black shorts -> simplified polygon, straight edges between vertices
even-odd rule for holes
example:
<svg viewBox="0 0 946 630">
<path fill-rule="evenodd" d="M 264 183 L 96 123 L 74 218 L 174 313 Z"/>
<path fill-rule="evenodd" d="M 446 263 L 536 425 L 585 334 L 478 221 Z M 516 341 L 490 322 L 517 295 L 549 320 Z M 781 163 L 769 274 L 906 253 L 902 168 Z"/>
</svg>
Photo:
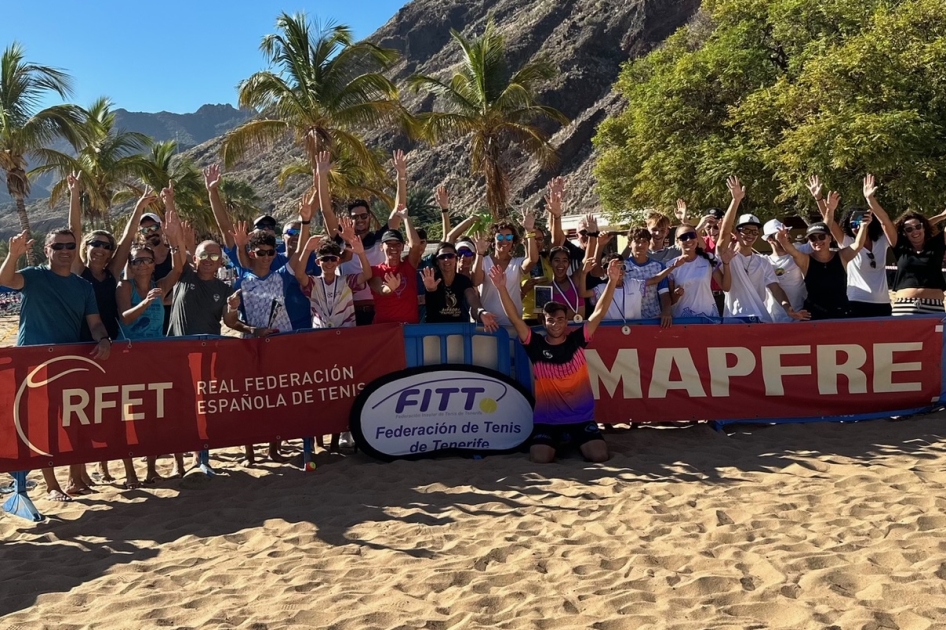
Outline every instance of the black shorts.
<svg viewBox="0 0 946 630">
<path fill-rule="evenodd" d="M 584 444 L 591 441 L 604 439 L 595 421 L 570 424 L 535 424 L 529 443 L 530 447 L 536 445 L 549 446 L 557 450 L 572 447 L 579 448 Z"/>
</svg>

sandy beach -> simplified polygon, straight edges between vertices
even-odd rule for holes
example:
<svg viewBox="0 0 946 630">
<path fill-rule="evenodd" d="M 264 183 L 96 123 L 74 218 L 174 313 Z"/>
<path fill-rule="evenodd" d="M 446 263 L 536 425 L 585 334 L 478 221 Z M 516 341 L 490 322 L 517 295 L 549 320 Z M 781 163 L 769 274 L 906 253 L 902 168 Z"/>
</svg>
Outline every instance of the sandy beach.
<svg viewBox="0 0 946 630">
<path fill-rule="evenodd" d="M 9 628 L 436 628 L 934 628 L 946 625 L 946 435 L 941 414 L 898 421 L 740 428 L 727 436 L 701 424 L 690 428 L 621 430 L 607 435 L 615 456 L 605 465 L 588 464 L 575 457 L 539 468 L 518 455 L 381 464 L 363 455 L 318 455 L 318 469 L 310 474 L 270 462 L 248 470 L 237 465 L 237 449 L 213 453 L 222 475 L 209 481 L 199 475 L 130 491 L 101 485 L 97 494 L 63 505 L 37 500 L 50 520 L 37 526 L 8 516 L 0 518 L 4 595 L 0 599 L 0 627 Z"/>
</svg>

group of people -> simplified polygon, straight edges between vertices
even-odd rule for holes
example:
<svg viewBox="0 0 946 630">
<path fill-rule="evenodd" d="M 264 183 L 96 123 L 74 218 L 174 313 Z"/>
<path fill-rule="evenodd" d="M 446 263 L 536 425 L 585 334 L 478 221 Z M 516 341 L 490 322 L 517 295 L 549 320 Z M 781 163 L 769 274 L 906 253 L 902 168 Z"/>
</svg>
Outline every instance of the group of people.
<svg viewBox="0 0 946 630">
<path fill-rule="evenodd" d="M 562 227 L 566 181 L 553 178 L 546 193 L 547 230 L 536 224 L 536 212 L 525 212 L 519 223 L 507 219 L 494 223 L 488 233 L 469 233 L 475 217 L 451 226 L 448 191 L 441 187 L 435 193 L 443 218 L 443 240 L 428 254 L 426 234 L 415 226 L 407 208 L 407 160 L 400 150 L 392 156 L 398 184 L 394 209 L 383 222 L 376 219 L 367 200 L 354 200 L 336 214 L 330 188 L 331 154 L 319 153 L 311 187 L 299 204 L 297 216 L 282 226 L 269 214 L 248 223 L 234 222 L 220 196 L 221 171 L 214 165 L 203 171 L 206 188 L 221 239 L 197 241 L 194 230 L 178 217 L 172 182 L 157 195 L 145 188 L 119 239 L 103 229 L 83 234 L 79 176 L 66 178 L 71 197 L 68 225 L 45 236 L 46 265 L 16 270 L 17 261 L 33 244 L 26 232 L 13 237 L 0 273 L 0 285 L 22 292 L 18 345 L 95 342 L 94 358 L 107 359 L 112 340 L 221 334 L 221 323 L 250 339 L 291 330 L 336 328 L 388 323 L 476 322 L 490 332 L 504 325 L 516 332 L 536 368 L 536 427 L 530 443 L 534 461 L 551 461 L 563 446 L 576 446 L 592 461 L 607 459 L 607 448 L 594 423 L 594 406 L 583 350 L 600 322 L 654 319 L 667 328 L 675 318 L 755 317 L 765 322 L 943 312 L 944 279 L 942 271 L 946 242 L 933 226 L 946 218 L 945 212 L 930 219 L 911 211 L 892 221 L 876 199 L 877 185 L 872 175 L 863 178 L 864 208 L 850 208 L 836 221 L 840 197 L 834 191 L 823 197 L 821 182 L 814 176 L 808 183 L 823 220 L 807 226 L 805 243 L 795 244 L 784 224 L 739 212 L 746 190 L 735 176 L 726 180 L 731 199 L 728 209 L 706 211 L 695 226 L 688 220 L 686 203 L 678 201 L 676 226 L 663 214 L 651 213 L 643 226 L 630 227 L 623 252 L 615 252 L 616 234 L 601 231 L 593 214 L 580 218 L 576 242 L 569 241 Z M 67 488 L 61 488 L 52 469 L 43 470 L 50 498 L 60 500 L 92 491 L 85 466 L 71 466 Z M 140 482 L 131 459 L 124 461 L 127 488 L 159 479 L 154 458 L 148 458 L 145 479 Z M 889 250 L 898 265 L 890 298 L 885 265 Z M 220 272 L 229 259 L 235 271 L 235 282 L 223 282 Z M 773 248 L 768 256 L 754 251 L 759 236 Z M 184 474 L 184 455 L 176 454 L 174 475 Z M 321 214 L 322 233 L 309 232 L 316 213 Z M 268 456 L 280 461 L 280 444 L 271 443 Z M 101 477 L 111 481 L 107 463 L 101 462 Z M 246 461 L 255 462 L 253 446 L 246 446 Z M 337 448 L 343 436 L 333 435 L 330 448 Z M 153 211 L 161 197 L 163 217 Z M 544 335 L 534 334 L 535 325 L 544 325 Z"/>
</svg>

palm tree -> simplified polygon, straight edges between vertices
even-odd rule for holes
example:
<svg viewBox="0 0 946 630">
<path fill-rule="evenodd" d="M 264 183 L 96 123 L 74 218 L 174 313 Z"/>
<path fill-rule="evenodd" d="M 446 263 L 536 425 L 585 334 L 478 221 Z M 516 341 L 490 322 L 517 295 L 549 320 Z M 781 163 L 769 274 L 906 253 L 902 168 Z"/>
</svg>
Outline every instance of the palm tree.
<svg viewBox="0 0 946 630">
<path fill-rule="evenodd" d="M 30 194 L 30 183 L 26 173 L 28 157 L 35 157 L 36 152 L 59 136 L 74 140 L 74 127 L 78 121 L 77 108 L 69 104 L 56 105 L 37 111 L 39 103 L 52 91 L 65 100 L 72 92 L 72 79 L 59 69 L 27 62 L 23 48 L 16 41 L 4 50 L 0 62 L 0 170 L 5 178 L 8 192 L 15 202 L 21 230 L 29 232 L 30 226 L 24 199 Z M 31 264 L 34 257 L 27 255 Z"/>
<path fill-rule="evenodd" d="M 418 115 L 425 137 L 431 144 L 470 136 L 471 171 L 485 178 L 487 204 L 494 218 L 506 213 L 509 193 L 508 166 L 502 162 L 505 151 L 515 143 L 544 167 L 554 164 L 556 155 L 547 135 L 535 122 L 544 118 L 564 125 L 570 121 L 555 108 L 539 104 L 536 99 L 537 85 L 554 77 L 556 70 L 543 58 L 535 59 L 510 75 L 506 60 L 504 40 L 491 20 L 481 38 L 468 40 L 451 28 L 451 35 L 464 51 L 461 67 L 448 82 L 433 77 L 417 75 L 408 80 L 415 91 L 428 90 L 439 98 L 445 110 Z"/>
<path fill-rule="evenodd" d="M 395 85 L 380 73 L 391 65 L 397 57 L 396 51 L 381 48 L 368 42 L 355 42 L 348 26 L 323 23 L 310 24 L 304 12 L 291 15 L 284 13 L 277 20 L 278 33 L 264 36 L 260 48 L 272 68 L 254 74 L 239 85 L 239 106 L 260 111 L 260 117 L 244 124 L 227 134 L 222 149 L 223 162 L 230 167 L 245 156 L 253 145 L 262 148 L 291 137 L 304 151 L 308 163 L 303 171 L 311 176 L 319 151 L 331 150 L 336 158 L 348 156 L 359 180 L 369 188 L 383 188 L 384 172 L 376 154 L 365 146 L 356 131 L 397 120 L 407 121 L 408 117 L 399 103 Z M 285 177 L 301 169 L 292 165 Z"/>
<path fill-rule="evenodd" d="M 30 173 L 57 172 L 61 179 L 50 191 L 50 205 L 54 206 L 67 192 L 66 177 L 71 172 L 80 173 L 83 213 L 93 224 L 101 222 L 109 230 L 111 226 L 110 209 L 117 200 L 115 195 L 128 187 L 130 180 L 143 176 L 147 169 L 147 164 L 141 153 L 152 141 L 150 137 L 140 133 L 118 130 L 115 125 L 115 113 L 111 110 L 112 104 L 108 98 L 100 97 L 87 109 L 80 109 L 82 119 L 76 130 L 76 137 L 70 140 L 75 157 L 50 149 L 40 149 L 36 152 L 44 162 Z"/>
<path fill-rule="evenodd" d="M 231 217 L 237 220 L 252 220 L 259 212 L 262 200 L 251 185 L 244 181 L 232 179 L 225 179 L 220 184 L 219 189 L 220 195 Z"/>
<path fill-rule="evenodd" d="M 152 143 L 149 151 L 144 157 L 147 167 L 141 178 L 142 182 L 154 190 L 160 190 L 173 181 L 174 185 L 176 205 L 182 219 L 189 221 L 200 233 L 211 233 L 217 229 L 207 197 L 202 175 L 196 164 L 189 158 L 179 154 L 178 144 L 172 140 Z M 136 186 L 132 186 L 126 200 L 139 196 L 143 191 Z"/>
</svg>

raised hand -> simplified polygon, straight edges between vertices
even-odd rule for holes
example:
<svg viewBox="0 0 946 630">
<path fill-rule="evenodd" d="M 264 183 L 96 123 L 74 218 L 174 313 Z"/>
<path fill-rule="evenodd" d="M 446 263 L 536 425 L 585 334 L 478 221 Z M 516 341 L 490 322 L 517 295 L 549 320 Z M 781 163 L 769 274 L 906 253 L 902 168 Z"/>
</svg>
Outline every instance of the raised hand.
<svg viewBox="0 0 946 630">
<path fill-rule="evenodd" d="M 480 321 L 486 332 L 492 333 L 497 331 L 499 328 L 499 323 L 495 315 L 484 310 L 480 315 Z"/>
<path fill-rule="evenodd" d="M 556 177 L 551 180 L 548 185 L 548 194 L 544 197 L 546 204 L 546 208 L 550 215 L 556 217 L 561 217 L 563 213 L 562 201 L 564 196 L 565 186 L 565 180 L 561 177 Z"/>
<path fill-rule="evenodd" d="M 392 160 L 396 171 L 399 178 L 406 178 L 407 161 L 404 152 L 401 150 L 395 150 L 392 155 L 393 159 Z"/>
<path fill-rule="evenodd" d="M 623 261 L 616 259 L 610 260 L 607 270 L 607 275 L 610 282 L 619 282 L 622 278 L 624 274 L 624 266 Z"/>
<path fill-rule="evenodd" d="M 688 225 L 687 218 L 687 207 L 686 202 L 681 198 L 676 199 L 676 208 L 674 214 L 677 219 L 681 225 Z"/>
<path fill-rule="evenodd" d="M 598 232 L 598 226 L 596 218 L 593 213 L 587 213 L 585 217 L 586 228 L 588 232 Z"/>
<path fill-rule="evenodd" d="M 609 232 L 600 232 L 598 239 L 598 244 L 599 248 L 603 248 L 615 237 L 615 233 Z"/>
<path fill-rule="evenodd" d="M 834 212 L 840 204 L 841 197 L 839 193 L 835 191 L 830 191 L 827 196 L 826 201 L 826 207 L 828 212 Z"/>
<path fill-rule="evenodd" d="M 179 243 L 183 238 L 183 228 L 178 213 L 172 209 L 165 212 L 164 232 L 173 243 Z"/>
<path fill-rule="evenodd" d="M 730 176 L 727 180 L 727 186 L 734 201 L 740 202 L 745 198 L 746 188 L 741 183 L 737 176 Z"/>
<path fill-rule="evenodd" d="M 343 216 L 339 218 L 339 232 L 343 240 L 347 243 L 351 244 L 355 237 L 355 233 L 353 220 L 347 216 Z"/>
<path fill-rule="evenodd" d="M 221 181 L 220 172 L 220 168 L 218 164 L 213 164 L 202 170 L 205 184 L 208 191 L 211 191 L 217 189 Z"/>
<path fill-rule="evenodd" d="M 789 227 L 783 227 L 777 231 L 776 236 L 776 240 L 784 247 L 789 241 Z"/>
<path fill-rule="evenodd" d="M 151 205 L 158 200 L 152 189 L 146 185 L 139 200 L 136 203 L 135 211 L 138 212 Z"/>
<path fill-rule="evenodd" d="M 182 237 L 186 250 L 190 252 L 196 252 L 196 238 L 197 236 L 196 229 L 190 221 L 183 220 L 185 221 L 181 221 Z"/>
<path fill-rule="evenodd" d="M 473 241 L 478 255 L 485 256 L 489 249 L 491 242 L 486 236 L 479 232 L 473 233 Z"/>
<path fill-rule="evenodd" d="M 858 231 L 865 230 L 869 228 L 869 224 L 873 221 L 873 215 L 871 212 L 867 212 L 862 216 Z"/>
<path fill-rule="evenodd" d="M 25 254 L 34 245 L 34 240 L 30 239 L 28 231 L 23 231 L 9 239 L 9 254 L 11 258 L 16 259 Z"/>
<path fill-rule="evenodd" d="M 322 151 L 317 154 L 316 169 L 316 173 L 318 174 L 330 172 L 332 166 L 331 153 L 330 151 Z"/>
<path fill-rule="evenodd" d="M 534 229 L 536 220 L 536 213 L 532 210 L 528 210 L 523 212 L 522 225 L 526 231 L 531 231 Z"/>
<path fill-rule="evenodd" d="M 323 237 L 320 235 L 314 235 L 310 236 L 305 245 L 304 251 L 308 253 L 309 252 L 317 250 L 321 243 Z"/>
<path fill-rule="evenodd" d="M 384 285 L 388 288 L 390 293 L 396 293 L 400 287 L 401 283 L 401 278 L 400 274 L 392 273 L 385 273 L 384 280 Z"/>
<path fill-rule="evenodd" d="M 241 303 L 241 295 L 242 289 L 238 289 L 227 298 L 227 304 L 229 312 L 234 312 L 238 310 Z"/>
<path fill-rule="evenodd" d="M 872 201 L 878 188 L 875 178 L 872 174 L 868 174 L 863 181 L 863 195 L 868 202 Z"/>
<path fill-rule="evenodd" d="M 249 235 L 247 229 L 248 225 L 246 221 L 239 221 L 234 225 L 234 229 L 230 233 L 234 240 L 235 245 L 240 248 L 244 248 L 248 245 L 249 239 Z"/>
<path fill-rule="evenodd" d="M 821 196 L 822 184 L 818 175 L 811 175 L 808 180 L 808 189 L 811 194 L 816 200 L 820 200 Z"/>
<path fill-rule="evenodd" d="M 441 210 L 445 210 L 449 209 L 449 195 L 446 187 L 442 185 L 436 188 L 435 193 L 435 198 L 437 203 Z"/>
<path fill-rule="evenodd" d="M 145 299 L 149 304 L 153 302 L 162 298 L 163 294 L 163 290 L 160 288 L 152 288 L 146 296 Z"/>
<path fill-rule="evenodd" d="M 441 280 L 435 277 L 434 269 L 430 268 L 425 268 L 422 272 L 422 277 L 425 289 L 430 292 L 435 292 L 441 281 Z"/>
<path fill-rule="evenodd" d="M 82 173 L 78 171 L 74 171 L 67 176 L 67 183 L 68 189 L 71 195 L 77 194 L 80 192 L 79 185 L 79 181 Z"/>
<path fill-rule="evenodd" d="M 303 196 L 303 198 L 300 202 L 299 207 L 299 215 L 300 221 L 311 221 L 314 213 L 314 205 L 318 195 L 318 190 L 314 187 Z"/>
<path fill-rule="evenodd" d="M 168 186 L 162 189 L 160 195 L 163 202 L 166 208 L 173 208 L 175 204 L 175 197 L 173 180 L 168 182 Z"/>
<path fill-rule="evenodd" d="M 366 253 L 364 247 L 362 240 L 359 236 L 355 235 L 349 242 L 353 254 L 358 255 Z"/>
<path fill-rule="evenodd" d="M 596 262 L 594 258 L 585 258 L 583 261 L 582 269 L 581 269 L 583 273 L 589 273 L 595 266 Z"/>
<path fill-rule="evenodd" d="M 396 210 L 395 214 L 404 220 L 409 218 L 409 211 L 406 205 L 399 205 Z"/>
<path fill-rule="evenodd" d="M 491 268 L 488 275 L 493 285 L 498 289 L 506 286 L 506 274 L 498 265 Z"/>
<path fill-rule="evenodd" d="M 719 245 L 717 248 L 717 255 L 719 256 L 723 263 L 730 264 L 734 259 L 738 250 L 738 241 L 732 240 L 728 245 L 720 247 Z"/>
</svg>

